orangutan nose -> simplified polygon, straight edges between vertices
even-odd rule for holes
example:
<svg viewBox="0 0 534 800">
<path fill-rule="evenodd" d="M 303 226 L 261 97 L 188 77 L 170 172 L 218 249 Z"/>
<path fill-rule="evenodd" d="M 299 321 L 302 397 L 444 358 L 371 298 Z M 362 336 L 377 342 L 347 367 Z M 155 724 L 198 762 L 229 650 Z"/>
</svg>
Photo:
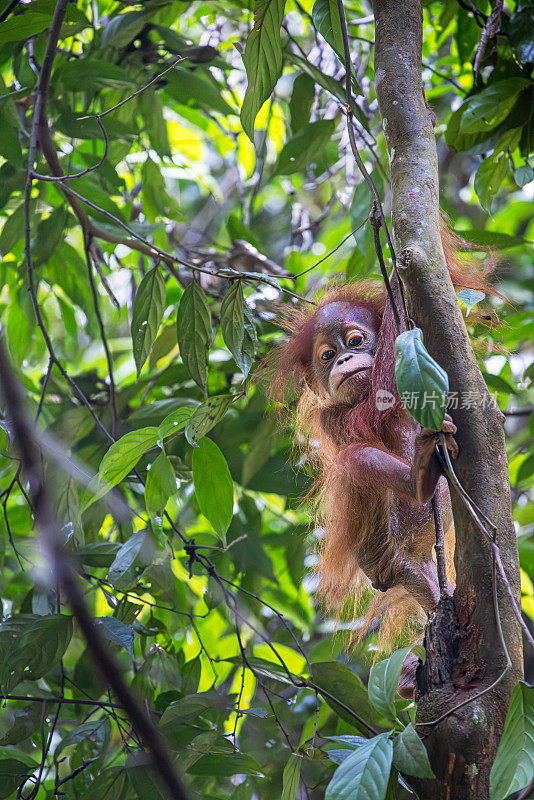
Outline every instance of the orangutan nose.
<svg viewBox="0 0 534 800">
<path fill-rule="evenodd" d="M 349 352 L 344 354 L 340 355 L 337 361 L 337 365 L 340 365 L 346 362 L 352 358 L 353 358 L 354 354 Z"/>
</svg>

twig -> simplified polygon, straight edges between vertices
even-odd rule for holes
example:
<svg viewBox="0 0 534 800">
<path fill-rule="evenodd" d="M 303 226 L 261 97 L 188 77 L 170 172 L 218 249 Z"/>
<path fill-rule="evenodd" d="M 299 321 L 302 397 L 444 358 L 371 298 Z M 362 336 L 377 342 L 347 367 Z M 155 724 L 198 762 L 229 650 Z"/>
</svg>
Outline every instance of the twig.
<svg viewBox="0 0 534 800">
<path fill-rule="evenodd" d="M 339 244 L 324 256 L 318 261 L 308 268 L 292 276 L 293 279 L 296 279 L 308 273 L 318 267 L 322 263 L 329 258 L 342 247 L 343 244 L 352 236 L 366 224 L 367 220 L 364 220 L 357 228 L 353 230 L 343 238 Z M 275 277 L 274 275 L 271 277 Z"/>
<path fill-rule="evenodd" d="M 97 170 L 103 165 L 108 153 L 108 137 L 106 131 L 98 116 L 96 120 L 102 132 L 104 140 L 104 152 L 102 156 L 96 164 L 80 172 L 72 174 L 63 174 L 59 176 L 50 176 L 38 173 L 34 171 L 33 173 L 33 177 L 39 180 L 49 182 L 58 182 L 75 179 Z"/>
<path fill-rule="evenodd" d="M 346 101 L 347 127 L 351 148 L 358 167 L 372 194 L 373 198 L 377 204 L 377 209 L 380 220 L 383 227 L 393 264 L 396 265 L 396 258 L 393 245 L 387 225 L 379 193 L 363 162 L 359 153 L 354 133 L 353 120 L 353 100 L 351 86 L 351 69 L 350 48 L 346 21 L 343 4 L 343 0 L 337 0 L 338 10 L 339 14 L 344 48 L 345 70 L 345 83 Z"/>
<path fill-rule="evenodd" d="M 113 417 L 111 432 L 112 436 L 115 437 L 118 415 L 116 401 L 116 392 L 113 368 L 113 360 L 108 342 L 104 324 L 100 310 L 99 299 L 93 275 L 90 248 L 90 241 L 84 241 L 84 249 L 89 283 L 93 301 L 93 305 L 107 362 L 109 382 L 109 396 Z"/>
<path fill-rule="evenodd" d="M 59 524 L 54 514 L 40 466 L 39 452 L 32 423 L 26 414 L 24 397 L 14 375 L 3 340 L 0 340 L 0 380 L 5 403 L 13 424 L 14 435 L 35 507 L 35 520 L 41 532 L 43 549 L 51 566 L 56 580 L 63 591 L 98 669 L 123 706 L 133 726 L 152 755 L 155 769 L 172 800 L 184 800 L 188 797 L 180 777 L 159 733 L 137 699 L 126 685 L 112 652 L 90 615 L 67 553 L 62 547 L 59 532 Z M 66 5 L 66 0 L 59 0 L 55 14 L 61 4 Z"/>
<path fill-rule="evenodd" d="M 444 541 L 444 533 L 442 517 L 441 500 L 439 493 L 439 483 L 432 500 L 432 505 L 434 517 L 436 538 L 435 547 L 439 588 L 442 596 L 450 594 L 447 576 Z"/>
<path fill-rule="evenodd" d="M 337 0 L 338 9 L 344 48 L 347 127 L 350 145 L 355 160 L 359 169 L 371 192 L 380 224 L 383 229 L 392 261 L 394 271 L 397 276 L 400 296 L 402 300 L 405 319 L 408 319 L 408 315 L 402 282 L 398 274 L 396 264 L 396 256 L 378 191 L 362 160 L 358 150 L 354 132 L 353 107 L 353 101 L 351 85 L 351 67 L 350 50 L 346 19 L 344 12 L 343 0 Z M 398 331 L 400 332 L 400 322 L 398 312 L 394 303 L 393 310 Z M 391 303 L 393 297 L 388 280 L 384 277 L 388 294 Z M 382 250 L 380 245 L 376 253 L 380 263 Z M 388 275 L 383 268 L 383 276 Z M 377 238 L 375 233 L 375 247 L 377 242 Z"/>
<path fill-rule="evenodd" d="M 476 76 L 478 72 L 489 40 L 494 38 L 499 31 L 500 18 L 503 8 L 503 0 L 495 0 L 492 10 L 483 27 L 473 63 L 473 70 Z"/>
<path fill-rule="evenodd" d="M 381 222 L 376 213 L 377 209 L 376 201 L 373 201 L 372 209 L 369 215 L 369 219 L 373 232 L 375 251 L 378 257 L 379 265 L 386 288 L 390 304 L 393 312 L 397 333 L 401 334 L 401 325 L 399 313 L 388 276 L 386 267 L 384 262 L 382 249 L 380 241 L 380 232 Z"/>
<path fill-rule="evenodd" d="M 56 703 L 78 705 L 85 705 L 103 708 L 113 707 L 121 709 L 124 707 L 119 704 L 89 699 L 79 698 L 80 699 L 55 696 L 45 697 L 37 697 L 25 695 L 5 694 L 0 694 L 0 701 L 12 701 L 35 702 L 44 702 L 53 704 Z"/>
<path fill-rule="evenodd" d="M 185 60 L 187 60 L 188 56 L 179 56 L 163 71 L 150 80 L 148 83 L 106 111 L 96 114 L 83 116 L 78 118 L 80 120 L 95 118 L 98 120 L 126 104 L 131 100 L 138 96 L 151 86 L 157 82 L 172 70 L 176 65 Z"/>
</svg>

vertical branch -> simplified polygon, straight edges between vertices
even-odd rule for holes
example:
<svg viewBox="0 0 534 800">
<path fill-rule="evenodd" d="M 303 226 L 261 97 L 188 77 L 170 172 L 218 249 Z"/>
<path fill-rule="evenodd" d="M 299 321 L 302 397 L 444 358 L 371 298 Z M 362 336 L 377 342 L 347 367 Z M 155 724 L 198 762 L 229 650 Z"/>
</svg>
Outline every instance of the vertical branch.
<svg viewBox="0 0 534 800">
<path fill-rule="evenodd" d="M 423 23 L 421 0 L 373 0 L 376 24 L 375 85 L 390 161 L 392 189 L 392 221 L 399 273 L 405 287 L 409 313 L 423 332 L 428 351 L 448 373 L 451 392 L 476 398 L 474 406 L 460 403 L 454 414 L 460 451 L 455 467 L 459 480 L 480 511 L 494 521 L 503 565 L 513 596 L 519 601 L 519 569 L 517 545 L 512 516 L 502 414 L 493 404 L 477 364 L 447 268 L 440 232 L 438 166 L 435 137 L 422 92 L 422 45 Z M 482 800 L 488 797 L 489 772 L 500 736 L 511 689 L 522 673 L 522 652 L 520 632 L 505 581 L 497 577 L 497 603 L 492 603 L 493 553 L 461 497 L 451 492 L 456 536 L 454 614 L 446 617 L 441 603 L 426 633 L 430 646 L 426 666 L 419 671 L 418 720 L 433 720 L 479 690 L 489 690 L 473 704 L 443 719 L 426 741 L 441 786 L 432 797 L 448 797 L 453 785 L 455 800 L 476 796 Z M 503 640 L 513 665 L 503 680 L 495 681 L 508 666 Z M 444 646 L 431 649 L 440 640 Z M 433 658 L 439 651 L 441 662 Z"/>
</svg>

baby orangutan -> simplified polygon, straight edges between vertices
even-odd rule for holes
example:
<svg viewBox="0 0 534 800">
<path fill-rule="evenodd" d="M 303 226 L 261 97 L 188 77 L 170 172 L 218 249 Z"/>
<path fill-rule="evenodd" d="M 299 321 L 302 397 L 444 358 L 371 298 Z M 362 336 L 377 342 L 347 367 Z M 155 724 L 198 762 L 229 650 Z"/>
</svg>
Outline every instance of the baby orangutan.
<svg viewBox="0 0 534 800">
<path fill-rule="evenodd" d="M 401 404 L 395 381 L 394 345 L 396 334 L 392 312 L 382 289 L 366 281 L 330 289 L 311 312 L 306 309 L 288 312 L 283 323 L 291 338 L 277 353 L 277 366 L 272 385 L 272 396 L 281 401 L 291 379 L 301 380 L 304 388 L 297 407 L 297 434 L 306 441 L 306 457 L 316 467 L 319 519 L 325 530 L 319 563 L 320 589 L 330 608 L 341 609 L 351 593 L 356 601 L 369 584 L 379 592 L 368 615 L 367 628 L 375 616 L 381 616 L 382 640 L 387 640 L 419 606 L 427 612 L 435 606 L 439 598 L 437 571 L 432 555 L 436 537 L 430 500 L 439 486 L 445 531 L 452 526 L 449 492 L 434 451 L 439 434 L 421 427 Z M 453 459 L 459 450 L 453 437 L 457 427 L 447 414 L 441 428 Z M 402 693 L 412 695 L 413 675 Z"/>
</svg>

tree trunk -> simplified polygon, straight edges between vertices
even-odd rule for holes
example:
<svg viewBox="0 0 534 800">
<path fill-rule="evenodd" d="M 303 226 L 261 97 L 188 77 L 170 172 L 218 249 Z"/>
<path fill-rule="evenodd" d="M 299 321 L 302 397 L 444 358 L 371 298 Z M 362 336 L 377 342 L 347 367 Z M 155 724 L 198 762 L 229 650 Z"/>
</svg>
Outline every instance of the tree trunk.
<svg viewBox="0 0 534 800">
<path fill-rule="evenodd" d="M 422 12 L 420 0 L 374 0 L 376 27 L 375 84 L 390 159 L 392 190 L 392 221 L 400 275 L 406 291 L 410 316 L 422 330 L 428 351 L 448 373 L 451 392 L 458 392 L 459 406 L 451 412 L 458 429 L 457 440 L 461 451 L 454 467 L 459 479 L 473 500 L 497 526 L 497 542 L 508 579 L 517 602 L 520 597 L 518 550 L 512 517 L 502 415 L 492 404 L 469 341 L 460 308 L 447 270 L 439 230 L 439 195 L 437 158 L 434 133 L 421 88 Z M 451 488 L 456 537 L 456 587 L 453 599 L 442 600 L 426 630 L 427 663 L 417 672 L 418 723 L 433 720 L 498 680 L 506 664 L 492 598 L 493 552 L 456 492 Z M 499 615 L 512 666 L 495 688 L 447 717 L 437 725 L 417 729 L 423 734 L 437 781 L 420 785 L 419 797 L 435 800 L 489 800 L 489 775 L 501 735 L 511 690 L 522 674 L 522 647 L 520 630 L 501 577 L 496 578 Z"/>
</svg>

